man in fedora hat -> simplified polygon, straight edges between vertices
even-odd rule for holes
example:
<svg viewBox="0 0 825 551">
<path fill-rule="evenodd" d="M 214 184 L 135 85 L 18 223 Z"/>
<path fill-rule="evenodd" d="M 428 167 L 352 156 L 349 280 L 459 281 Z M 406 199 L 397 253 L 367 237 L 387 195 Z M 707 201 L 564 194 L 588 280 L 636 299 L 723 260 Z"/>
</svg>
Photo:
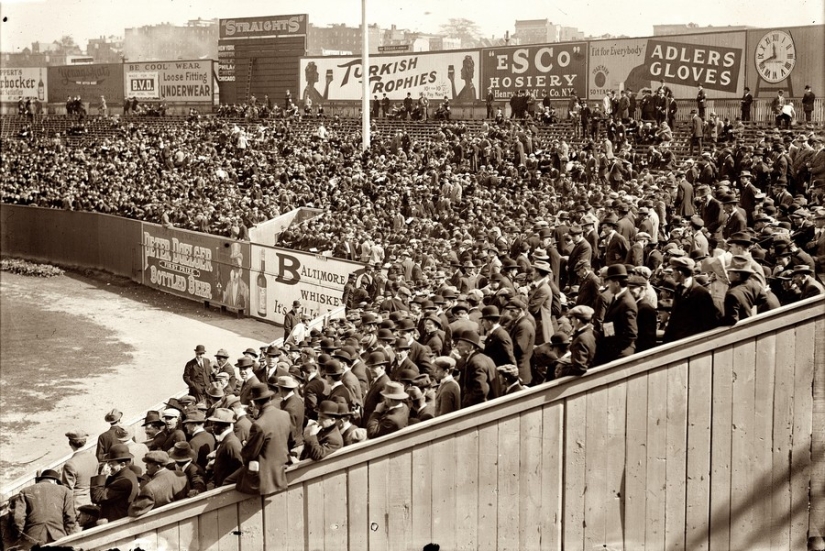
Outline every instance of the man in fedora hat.
<svg viewBox="0 0 825 551">
<path fill-rule="evenodd" d="M 556 328 L 553 309 L 554 298 L 558 298 L 558 288 L 555 292 L 551 287 L 550 277 L 552 272 L 549 262 L 537 260 L 532 266 L 534 272 L 533 279 L 528 292 L 527 309 L 536 321 L 536 329 L 535 346 L 549 341 Z M 524 384 L 529 384 L 531 380 L 524 380 Z"/>
<path fill-rule="evenodd" d="M 83 450 L 89 435 L 84 431 L 79 429 L 70 431 L 65 434 L 68 439 L 69 445 L 73 452 L 72 456 L 63 466 L 61 474 L 62 484 L 73 493 L 76 510 L 81 506 L 91 504 L 90 488 L 91 484 L 91 478 L 97 475 L 98 462 L 92 450 Z"/>
<path fill-rule="evenodd" d="M 738 206 L 739 200 L 733 191 L 724 192 L 719 194 L 719 200 L 722 204 L 723 210 L 727 216 L 724 224 L 722 228 L 722 236 L 726 239 L 735 234 L 747 230 L 748 226 L 744 209 Z"/>
<path fill-rule="evenodd" d="M 480 337 L 476 331 L 467 331 L 458 336 L 455 346 L 460 358 L 457 363 L 456 369 L 460 374 L 462 408 L 486 402 L 501 395 L 500 381 L 495 369 L 496 367 L 492 360 L 481 351 Z"/>
<path fill-rule="evenodd" d="M 183 379 L 188 388 L 188 393 L 198 399 L 202 399 L 206 390 L 209 385 L 212 368 L 210 360 L 206 356 L 206 349 L 204 345 L 198 344 L 195 349 L 195 357 L 187 362 L 184 368 Z"/>
<path fill-rule="evenodd" d="M 244 357 L 238 359 L 235 366 L 239 370 L 239 374 L 241 381 L 241 385 L 239 395 L 240 401 L 245 405 L 249 405 L 251 401 L 249 397 L 252 387 L 260 382 L 254 372 L 255 362 L 250 358 L 245 355 Z"/>
<path fill-rule="evenodd" d="M 266 384 L 261 383 L 253 388 L 251 396 L 257 416 L 252 426 L 248 440 L 242 449 L 244 466 L 224 481 L 229 484 L 237 481 L 236 490 L 246 493 L 261 495 L 268 495 L 285 489 L 287 485 L 285 472 L 289 457 L 291 425 L 289 414 L 275 407 L 272 401 L 274 394 Z"/>
<path fill-rule="evenodd" d="M 311 459 L 317 462 L 344 446 L 344 442 L 339 427 L 339 409 L 337 401 L 324 400 L 319 404 L 317 415 L 317 421 L 310 421 L 303 433 L 304 446 L 301 453 L 300 459 Z"/>
<path fill-rule="evenodd" d="M 187 416 L 183 422 L 185 430 L 188 436 L 188 442 L 197 455 L 196 462 L 200 467 L 205 469 L 208 462 L 207 456 L 215 449 L 215 439 L 213 435 L 205 430 L 206 417 L 204 413 L 199 411 Z"/>
<path fill-rule="evenodd" d="M 363 422 L 365 428 L 367 422 L 378 405 L 383 399 L 380 393 L 384 390 L 385 385 L 391 380 L 385 371 L 389 363 L 383 352 L 375 351 L 368 355 L 366 362 L 372 381 L 372 383 L 364 399 L 363 414 Z M 406 346 L 406 341 L 402 341 L 401 345 Z"/>
<path fill-rule="evenodd" d="M 721 325 L 734 325 L 739 321 L 756 315 L 756 304 L 764 299 L 763 287 L 755 282 L 749 283 L 754 271 L 750 266 L 749 259 L 743 256 L 733 256 L 726 269 L 730 283 L 724 299 L 724 313 Z"/>
<path fill-rule="evenodd" d="M 277 390 L 280 401 L 279 405 L 280 409 L 288 413 L 290 417 L 291 425 L 291 436 L 294 448 L 300 447 L 303 443 L 304 413 L 304 405 L 303 401 L 298 393 L 299 384 L 292 376 L 280 376 L 275 379 L 274 385 L 270 384 L 270 386 Z"/>
<path fill-rule="evenodd" d="M 120 422 L 123 414 L 118 409 L 113 409 L 105 415 L 105 421 L 110 424 L 110 428 L 99 436 L 96 451 L 96 456 L 99 461 L 103 461 L 103 457 L 106 456 L 111 446 L 118 443 L 118 440 L 115 434 L 116 429 L 120 426 Z"/>
<path fill-rule="evenodd" d="M 36 545 L 41 545 L 53 542 L 80 530 L 76 523 L 77 515 L 73 493 L 61 484 L 59 474 L 50 468 L 38 474 L 35 479 L 35 484 L 24 488 L 15 499 L 13 514 L 14 524 L 20 537 L 19 549 L 29 549 Z"/>
<path fill-rule="evenodd" d="M 605 279 L 608 290 L 613 297 L 606 309 L 597 338 L 596 354 L 593 365 L 598 366 L 633 354 L 635 350 L 635 342 L 638 336 L 637 319 L 637 306 L 632 296 L 627 289 L 627 279 L 628 275 L 624 264 L 614 264 L 607 267 Z"/>
<path fill-rule="evenodd" d="M 168 469 L 184 474 L 188 480 L 189 488 L 188 497 L 192 497 L 207 490 L 206 475 L 205 471 L 194 461 L 197 455 L 187 442 L 184 441 L 175 443 L 168 453 L 170 462 L 167 466 Z"/>
<path fill-rule="evenodd" d="M 501 318 L 502 325 L 507 328 L 513 344 L 513 355 L 515 359 L 515 364 L 519 367 L 520 379 L 526 384 L 532 380 L 531 365 L 531 360 L 536 338 L 536 326 L 535 321 L 527 311 L 527 304 L 520 298 L 512 298 L 505 306 Z"/>
<path fill-rule="evenodd" d="M 623 263 L 627 255 L 629 247 L 626 239 L 617 232 L 618 217 L 612 213 L 606 216 L 602 222 L 602 241 L 604 245 L 604 260 L 603 265 L 608 266 Z"/>
<path fill-rule="evenodd" d="M 124 444 L 115 444 L 110 448 L 109 453 L 105 456 L 98 476 L 91 478 L 91 492 L 92 502 L 100 506 L 100 518 L 111 522 L 128 516 L 129 506 L 139 492 L 139 485 L 137 476 L 130 466 L 133 457 Z"/>
<path fill-rule="evenodd" d="M 493 305 L 482 307 L 481 318 L 481 324 L 485 334 L 484 345 L 484 354 L 491 358 L 496 366 L 516 363 L 513 348 L 513 343 L 509 334 L 500 324 L 500 318 L 499 309 Z"/>
<path fill-rule="evenodd" d="M 687 257 L 675 257 L 670 259 L 670 265 L 676 286 L 670 315 L 663 336 L 663 343 L 672 342 L 716 328 L 719 324 L 721 313 L 714 302 L 709 290 L 695 281 L 694 276 L 695 262 Z"/>
<path fill-rule="evenodd" d="M 284 316 L 284 321 L 283 326 L 284 330 L 283 334 L 287 337 L 291 335 L 292 331 L 299 321 L 301 309 L 301 305 L 300 300 L 294 300 L 291 308 Z"/>
<path fill-rule="evenodd" d="M 147 439 L 145 443 L 150 451 L 155 450 L 162 449 L 162 445 L 165 441 L 166 437 L 164 433 L 165 424 L 160 411 L 149 410 L 142 425 Z"/>
<path fill-rule="evenodd" d="M 376 438 L 390 434 L 406 427 L 409 422 L 409 408 L 405 402 L 409 397 L 401 383 L 391 381 L 385 384 L 384 389 L 381 393 L 383 401 L 377 405 L 366 424 L 368 438 Z"/>
<path fill-rule="evenodd" d="M 804 265 L 798 265 L 793 268 L 792 278 L 794 283 L 800 292 L 800 300 L 822 295 L 825 294 L 825 289 L 822 284 L 814 279 L 814 273 L 810 266 Z"/>
<path fill-rule="evenodd" d="M 143 461 L 146 465 L 146 480 L 142 485 L 138 494 L 129 506 L 128 513 L 130 517 L 139 517 L 154 509 L 187 497 L 189 490 L 188 478 L 182 473 L 168 469 L 167 466 L 170 461 L 168 453 L 164 451 L 153 451 L 148 453 L 143 457 Z"/>
<path fill-rule="evenodd" d="M 243 466 L 242 449 L 242 444 L 234 433 L 234 414 L 231 409 L 223 408 L 217 408 L 207 420 L 211 422 L 213 426 L 217 447 L 209 456 L 209 462 L 206 470 L 211 473 L 211 482 L 217 487 L 224 485 L 225 480 L 233 473 Z"/>
</svg>

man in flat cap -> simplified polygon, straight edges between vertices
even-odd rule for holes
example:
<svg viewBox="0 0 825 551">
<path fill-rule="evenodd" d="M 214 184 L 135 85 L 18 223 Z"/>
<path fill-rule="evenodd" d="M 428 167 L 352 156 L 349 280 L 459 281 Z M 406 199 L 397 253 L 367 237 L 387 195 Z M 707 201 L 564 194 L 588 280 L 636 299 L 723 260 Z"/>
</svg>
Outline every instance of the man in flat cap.
<svg viewBox="0 0 825 551">
<path fill-rule="evenodd" d="M 70 431 L 65 434 L 73 453 L 72 457 L 63 465 L 61 476 L 62 484 L 74 494 L 75 508 L 79 510 L 81 506 L 91 504 L 90 488 L 91 484 L 91 478 L 97 475 L 98 461 L 94 454 L 91 450 L 81 450 L 86 444 L 88 435 L 85 431 L 79 429 Z"/>
<path fill-rule="evenodd" d="M 152 451 L 143 456 L 143 461 L 146 465 L 146 474 L 147 480 L 142 486 L 138 494 L 129 507 L 128 513 L 130 517 L 137 517 L 145 514 L 154 509 L 186 497 L 189 491 L 189 485 L 187 477 L 183 473 L 168 469 L 167 466 L 171 461 L 167 452 L 163 451 Z"/>
<path fill-rule="evenodd" d="M 518 368 L 513 364 L 506 364 L 497 367 L 496 370 L 502 378 L 503 382 L 502 386 L 504 389 L 503 395 L 509 395 L 526 389 L 521 383 L 519 379 Z"/>
<path fill-rule="evenodd" d="M 13 520 L 20 538 L 18 548 L 27 549 L 53 542 L 80 530 L 76 522 L 77 515 L 72 492 L 61 484 L 58 473 L 50 468 L 36 475 L 35 484 L 23 489 L 14 499 Z"/>
</svg>

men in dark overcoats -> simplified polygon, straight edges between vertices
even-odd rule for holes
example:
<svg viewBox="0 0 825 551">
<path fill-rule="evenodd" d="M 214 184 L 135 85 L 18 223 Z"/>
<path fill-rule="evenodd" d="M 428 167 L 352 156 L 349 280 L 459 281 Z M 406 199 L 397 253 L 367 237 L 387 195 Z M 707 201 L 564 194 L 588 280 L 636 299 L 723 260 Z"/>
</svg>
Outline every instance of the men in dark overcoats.
<svg viewBox="0 0 825 551">
<path fill-rule="evenodd" d="M 484 354 L 491 358 L 496 366 L 516 363 L 513 348 L 513 342 L 508 332 L 499 324 L 500 318 L 499 310 L 496 306 L 492 305 L 483 307 L 481 315 L 481 323 L 486 333 L 484 340 Z"/>
<path fill-rule="evenodd" d="M 128 516 L 129 505 L 139 493 L 139 484 L 136 474 L 129 466 L 133 458 L 126 445 L 122 444 L 116 444 L 110 448 L 109 453 L 104 459 L 105 463 L 101 470 L 101 474 L 91 479 L 91 492 L 92 502 L 100 506 L 100 518 L 111 522 Z"/>
<path fill-rule="evenodd" d="M 228 478 L 227 483 L 237 482 L 237 490 L 245 493 L 267 495 L 286 489 L 287 484 L 285 472 L 288 460 L 291 425 L 289 414 L 275 407 L 272 403 L 273 392 L 262 383 L 252 389 L 252 398 L 255 409 L 260 413 L 252 426 L 248 440 L 241 451 L 245 466 Z"/>
<path fill-rule="evenodd" d="M 623 264 L 609 265 L 605 277 L 609 292 L 613 293 L 613 298 L 608 305 L 597 336 L 597 347 L 593 365 L 601 365 L 633 354 L 635 350 L 635 342 L 638 336 L 636 303 L 627 289 L 627 271 Z"/>
<path fill-rule="evenodd" d="M 641 275 L 632 275 L 628 277 L 628 288 L 636 303 L 637 309 L 637 318 L 638 336 L 636 342 L 636 352 L 640 352 L 655 347 L 656 345 L 658 323 L 657 310 L 645 296 L 645 290 L 649 281 Z"/>
<path fill-rule="evenodd" d="M 500 382 L 496 371 L 496 367 L 492 360 L 481 352 L 480 338 L 477 332 L 471 331 L 466 331 L 456 338 L 456 347 L 461 357 L 456 367 L 460 374 L 462 408 L 486 402 L 501 395 Z"/>
<path fill-rule="evenodd" d="M 344 442 L 338 426 L 338 403 L 327 400 L 320 403 L 317 414 L 318 421 L 310 423 L 306 428 L 303 435 L 304 445 L 300 459 L 310 459 L 318 461 L 344 446 Z"/>
<path fill-rule="evenodd" d="M 367 421 L 366 431 L 369 438 L 376 438 L 393 433 L 406 427 L 409 422 L 409 408 L 405 402 L 409 397 L 401 383 L 391 381 L 386 384 L 381 394 L 384 399 L 376 408 Z"/>
<path fill-rule="evenodd" d="M 532 354 L 535 342 L 535 323 L 526 312 L 526 304 L 519 298 L 514 298 L 506 304 L 502 318 L 502 322 L 508 329 L 513 345 L 513 352 L 522 382 L 528 385 L 532 378 L 531 363 Z"/>
<path fill-rule="evenodd" d="M 208 419 L 212 424 L 217 446 L 211 455 L 210 466 L 212 474 L 212 481 L 216 487 L 224 485 L 225 480 L 233 473 L 243 466 L 242 445 L 234 432 L 234 414 L 231 409 L 219 408 L 214 411 L 212 416 Z"/>
<path fill-rule="evenodd" d="M 96 451 L 97 461 L 102 462 L 112 446 L 119 443 L 119 439 L 116 437 L 115 432 L 120 426 L 120 421 L 123 413 L 116 409 L 113 409 L 105 415 L 105 421 L 110 424 L 110 428 L 99 436 Z"/>
<path fill-rule="evenodd" d="M 183 379 L 189 390 L 189 394 L 200 400 L 204 398 L 206 390 L 210 386 L 211 363 L 209 359 L 205 356 L 206 352 L 205 346 L 198 344 L 195 349 L 195 357 L 187 362 L 184 369 Z"/>
<path fill-rule="evenodd" d="M 303 443 L 304 415 L 305 406 L 301 398 L 297 393 L 299 384 L 295 379 L 289 376 L 282 376 L 276 378 L 275 387 L 279 393 L 280 398 L 280 402 L 279 406 L 281 410 L 285 411 L 289 414 L 292 428 L 291 433 L 292 443 L 292 447 L 300 447 Z"/>
<path fill-rule="evenodd" d="M 672 342 L 716 328 L 719 324 L 721 313 L 715 304 L 709 291 L 694 280 L 693 275 L 695 263 L 692 259 L 685 257 L 673 257 L 670 261 L 673 271 L 673 277 L 677 284 L 670 315 L 663 337 L 663 343 Z"/>
</svg>

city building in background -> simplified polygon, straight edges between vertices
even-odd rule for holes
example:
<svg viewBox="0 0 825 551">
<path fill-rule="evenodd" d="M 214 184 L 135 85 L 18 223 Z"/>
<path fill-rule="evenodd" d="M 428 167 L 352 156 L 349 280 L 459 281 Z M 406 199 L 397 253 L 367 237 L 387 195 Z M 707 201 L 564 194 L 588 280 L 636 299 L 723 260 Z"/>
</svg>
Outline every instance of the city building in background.
<svg viewBox="0 0 825 551">
<path fill-rule="evenodd" d="M 309 24 L 307 30 L 307 45 L 308 55 L 349 55 L 361 52 L 361 26 L 355 27 L 350 27 L 343 24 L 335 24 L 324 26 Z M 382 28 L 376 24 L 368 25 L 370 53 L 378 53 L 378 47 L 382 45 Z"/>
<path fill-rule="evenodd" d="M 518 43 L 523 45 L 530 44 L 538 44 L 580 40 L 584 39 L 584 33 L 574 27 L 568 27 L 553 23 L 546 19 L 535 19 L 533 20 L 516 20 L 514 38 L 518 40 Z"/>
<path fill-rule="evenodd" d="M 123 56 L 130 61 L 142 61 L 180 59 L 213 59 L 217 58 L 218 24 L 218 19 L 198 19 L 189 21 L 184 27 L 167 23 L 125 29 L 123 48 Z"/>
<path fill-rule="evenodd" d="M 110 36 L 108 37 L 102 36 L 97 39 L 90 39 L 87 46 L 86 51 L 87 56 L 91 57 L 95 63 L 117 63 L 122 61 L 124 42 L 122 37 Z"/>
</svg>

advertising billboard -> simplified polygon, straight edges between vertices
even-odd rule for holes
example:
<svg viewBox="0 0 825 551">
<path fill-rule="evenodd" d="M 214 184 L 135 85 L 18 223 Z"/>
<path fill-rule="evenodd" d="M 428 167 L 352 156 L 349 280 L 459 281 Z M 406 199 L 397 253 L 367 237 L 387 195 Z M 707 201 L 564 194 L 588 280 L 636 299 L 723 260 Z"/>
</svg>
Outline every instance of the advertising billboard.
<svg viewBox="0 0 825 551">
<path fill-rule="evenodd" d="M 496 48 L 482 50 L 482 75 L 483 79 L 482 96 L 486 97 L 487 90 L 491 88 L 496 100 L 508 99 L 520 90 L 526 90 L 539 99 L 545 94 L 552 98 L 566 97 L 574 93 L 583 98 L 587 91 L 587 43 L 582 42 L 565 43 Z"/>
<path fill-rule="evenodd" d="M 250 303 L 249 288 L 249 266 L 250 244 L 211 235 L 163 227 L 159 225 L 144 223 L 142 229 L 142 265 L 145 285 L 173 294 L 194 300 L 248 311 Z"/>
<path fill-rule="evenodd" d="M 262 246 L 253 244 L 251 248 L 250 295 L 251 308 L 249 314 L 283 325 L 285 315 L 291 308 L 294 300 L 300 300 L 302 307 L 300 311 L 314 319 L 340 307 L 344 288 L 349 274 L 363 271 L 363 264 L 286 249 Z"/>
<path fill-rule="evenodd" d="M 212 77 L 213 65 L 211 60 L 196 60 L 194 61 L 182 61 L 129 63 L 125 65 L 124 80 L 124 87 L 127 96 L 148 99 L 164 99 L 167 103 L 204 102 L 212 103 L 213 97 L 213 84 Z"/>
<path fill-rule="evenodd" d="M 83 100 L 92 101 L 101 96 L 105 97 L 109 105 L 120 105 L 124 98 L 123 75 L 123 64 L 117 63 L 110 64 L 96 64 L 48 67 L 48 80 L 49 96 L 59 101 L 70 96 L 80 96 Z"/>
<path fill-rule="evenodd" d="M 41 102 L 45 102 L 49 101 L 48 92 L 48 76 L 46 68 L 0 68 L 0 102 L 16 102 L 21 99 L 30 98 L 36 98 Z"/>
<path fill-rule="evenodd" d="M 604 40 L 589 42 L 588 97 L 592 100 L 602 99 L 611 89 L 617 91 L 630 88 L 636 92 L 644 88 L 658 88 L 663 81 L 677 99 L 691 99 L 696 97 L 697 87 L 701 84 L 709 97 L 726 98 L 740 97 L 743 93 L 745 77 L 745 32 L 728 32 L 691 35 L 662 36 L 653 38 Z"/>
<path fill-rule="evenodd" d="M 823 63 L 823 48 L 825 44 L 825 25 L 753 30 L 747 32 L 748 61 L 747 66 L 747 85 L 755 97 L 775 97 L 778 90 L 783 90 L 786 97 L 798 98 L 802 96 L 806 85 L 810 85 L 815 93 L 820 97 L 825 91 L 825 63 Z"/>
<path fill-rule="evenodd" d="M 280 36 L 291 36 L 306 35 L 308 18 L 307 14 L 299 14 L 295 15 L 285 15 L 223 19 L 219 20 L 219 39 L 236 38 L 254 38 Z"/>
<path fill-rule="evenodd" d="M 441 100 L 446 97 L 457 103 L 470 102 L 479 99 L 480 75 L 480 52 L 475 50 L 406 54 L 394 54 L 370 56 L 369 80 L 371 97 L 376 95 L 380 98 L 386 93 L 391 100 L 398 101 L 410 93 L 415 100 L 423 93 L 430 100 Z M 308 57 L 300 59 L 300 75 L 301 101 L 310 96 L 314 102 L 330 100 L 360 100 L 362 95 L 362 65 L 360 56 L 339 57 Z"/>
</svg>

